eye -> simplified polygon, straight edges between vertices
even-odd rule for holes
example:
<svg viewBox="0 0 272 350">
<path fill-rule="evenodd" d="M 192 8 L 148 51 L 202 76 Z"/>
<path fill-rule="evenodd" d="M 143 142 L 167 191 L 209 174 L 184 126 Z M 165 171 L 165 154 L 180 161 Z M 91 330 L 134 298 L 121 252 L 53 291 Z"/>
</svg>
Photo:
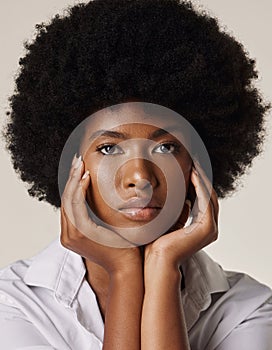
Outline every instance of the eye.
<svg viewBox="0 0 272 350">
<path fill-rule="evenodd" d="M 104 144 L 106 145 L 101 145 L 96 148 L 96 152 L 97 151 L 105 155 L 121 154 L 123 153 L 122 149 L 118 145 L 112 144 Z"/>
<path fill-rule="evenodd" d="M 157 146 L 153 151 L 154 152 L 165 154 L 171 153 L 175 153 L 178 152 L 179 148 L 179 145 L 175 143 L 171 143 L 167 142 L 169 143 L 164 143 Z"/>
</svg>

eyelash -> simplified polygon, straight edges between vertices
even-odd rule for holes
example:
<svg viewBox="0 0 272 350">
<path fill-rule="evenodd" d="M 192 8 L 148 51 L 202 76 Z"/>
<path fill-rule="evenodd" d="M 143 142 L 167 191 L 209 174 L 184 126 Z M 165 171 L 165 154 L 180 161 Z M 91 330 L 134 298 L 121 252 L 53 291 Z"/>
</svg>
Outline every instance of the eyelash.
<svg viewBox="0 0 272 350">
<path fill-rule="evenodd" d="M 114 144 L 104 144 L 100 145 L 96 147 L 96 151 L 99 152 L 104 155 L 109 155 L 111 154 L 106 154 L 102 152 L 103 149 L 107 147 L 112 147 L 112 148 L 116 146 L 118 147 L 118 145 Z"/>
<path fill-rule="evenodd" d="M 157 146 L 156 145 L 156 149 L 158 147 L 164 146 L 162 145 L 173 146 L 174 148 L 175 149 L 171 152 L 168 152 L 170 153 L 177 154 L 180 150 L 180 145 L 178 143 L 174 142 L 163 142 Z M 167 154 L 168 154 L 168 153 L 164 153 Z"/>
<path fill-rule="evenodd" d="M 179 152 L 180 149 L 180 145 L 174 142 L 164 142 L 155 147 L 156 148 L 163 146 L 163 145 L 172 146 L 174 147 L 174 150 L 171 152 L 166 152 L 168 153 L 159 152 L 162 154 L 167 154 L 171 153 L 175 154 Z M 118 149 L 119 146 L 115 144 L 103 144 L 96 147 L 96 151 L 101 153 L 103 155 L 111 155 L 110 153 L 106 154 L 101 151 L 107 147 L 112 147 L 111 149 L 115 147 L 117 147 Z M 123 151 L 120 152 L 123 153 Z M 114 153 L 111 154 L 114 155 Z"/>
</svg>

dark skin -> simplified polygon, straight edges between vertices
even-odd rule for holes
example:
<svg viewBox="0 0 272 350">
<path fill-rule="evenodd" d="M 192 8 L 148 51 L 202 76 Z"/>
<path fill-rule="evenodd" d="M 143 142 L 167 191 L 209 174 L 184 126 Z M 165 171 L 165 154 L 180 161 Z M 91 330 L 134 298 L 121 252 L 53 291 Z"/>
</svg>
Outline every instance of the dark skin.
<svg viewBox="0 0 272 350">
<path fill-rule="evenodd" d="M 84 259 L 87 270 L 87 279 L 97 296 L 105 324 L 103 349 L 162 349 L 166 349 L 171 338 L 171 349 L 189 349 L 189 344 L 180 295 L 180 285 L 183 279 L 178 267 L 189 257 L 218 238 L 218 215 L 219 207 L 216 193 L 213 188 L 210 199 L 207 190 L 211 185 L 200 165 L 184 157 L 180 157 L 180 166 L 185 170 L 187 165 L 190 170 L 187 174 L 186 183 L 187 195 L 190 182 L 196 193 L 197 210 L 193 213 L 193 221 L 187 228 L 183 227 L 189 213 L 188 205 L 184 205 L 178 222 L 170 229 L 168 233 L 145 245 L 143 249 L 139 247 L 115 248 L 100 244 L 82 234 L 82 230 L 88 230 L 92 232 L 93 237 L 101 235 L 109 235 L 117 244 L 120 237 L 113 232 L 104 227 L 99 226 L 90 219 L 86 207 L 85 200 L 89 188 L 92 187 L 92 193 L 96 193 L 94 206 L 100 207 L 107 204 L 97 202 L 99 193 L 94 180 L 94 174 L 85 153 L 84 161 L 74 159 L 66 187 L 62 197 L 61 218 L 62 225 L 61 236 L 61 241 L 63 245 L 81 255 Z M 123 186 L 123 196 L 128 190 L 130 196 L 133 191 L 133 173 L 135 181 L 140 177 L 153 176 L 157 181 L 153 195 L 164 196 L 164 183 L 158 179 L 160 173 L 147 162 L 136 163 L 131 160 L 121 174 L 125 182 L 126 173 L 130 180 L 130 187 Z M 129 129 L 131 138 L 146 137 L 146 133 L 153 131 L 151 127 Z M 131 220 L 130 224 L 137 227 L 140 223 L 136 220 Z M 108 219 L 115 220 L 113 215 L 109 215 Z M 123 221 L 129 222 L 128 218 L 124 216 Z M 106 216 L 110 211 L 104 210 Z M 119 131 L 125 131 L 122 127 Z M 122 218 L 121 214 L 118 220 Z"/>
</svg>

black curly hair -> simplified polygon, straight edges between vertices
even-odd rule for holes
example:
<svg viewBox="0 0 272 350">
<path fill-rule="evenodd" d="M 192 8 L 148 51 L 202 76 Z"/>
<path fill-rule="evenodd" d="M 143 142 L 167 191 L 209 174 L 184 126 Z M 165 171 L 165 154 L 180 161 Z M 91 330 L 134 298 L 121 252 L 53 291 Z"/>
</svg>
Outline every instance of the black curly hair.
<svg viewBox="0 0 272 350">
<path fill-rule="evenodd" d="M 35 39 L 25 44 L 26 54 L 20 61 L 20 70 L 16 80 L 16 91 L 10 98 L 10 119 L 4 132 L 15 170 L 20 174 L 22 180 L 30 184 L 29 193 L 41 200 L 45 200 L 57 208 L 61 205 L 58 187 L 58 164 L 63 147 L 72 130 L 89 115 L 105 107 L 135 99 L 165 106 L 183 115 L 196 128 L 207 148 L 213 169 L 214 187 L 220 199 L 235 190 L 236 181 L 252 163 L 253 158 L 260 154 L 265 134 L 265 115 L 270 106 L 264 102 L 259 91 L 252 83 L 258 76 L 255 66 L 255 60 L 251 59 L 241 43 L 220 28 L 217 19 L 211 17 L 204 12 L 196 9 L 190 1 L 168 0 L 93 0 L 86 4 L 79 4 L 69 8 L 64 16 L 57 15 L 47 24 L 36 25 L 37 31 Z"/>
</svg>

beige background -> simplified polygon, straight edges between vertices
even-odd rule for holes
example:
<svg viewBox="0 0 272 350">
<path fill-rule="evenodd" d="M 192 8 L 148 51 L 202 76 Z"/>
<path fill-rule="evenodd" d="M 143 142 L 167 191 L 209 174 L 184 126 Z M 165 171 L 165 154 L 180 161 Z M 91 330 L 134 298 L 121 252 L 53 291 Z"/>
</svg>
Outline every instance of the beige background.
<svg viewBox="0 0 272 350">
<path fill-rule="evenodd" d="M 272 275 L 270 270 L 272 266 L 272 256 L 271 252 L 272 240 L 271 218 L 272 214 L 271 202 L 272 188 L 271 184 L 272 166 L 272 130 L 270 121 L 268 137 L 265 146 L 264 153 L 256 159 L 248 175 L 242 178 L 240 190 L 230 198 L 220 201 L 220 238 L 205 250 L 226 269 L 244 271 L 263 282 L 272 286 Z M 40 250 L 60 234 L 59 213 L 51 208 L 48 204 L 39 202 L 29 197 L 27 193 L 25 184 L 20 181 L 11 166 L 8 154 L 4 150 L 4 143 L 0 142 L 0 156 L 1 172 L 0 191 L 1 195 L 0 200 L 1 229 L 0 234 L 0 267 L 20 258 L 29 257 Z M 271 101 L 272 71 L 271 67 L 272 57 L 271 34 L 272 30 L 272 23 L 271 19 L 272 7 L 270 0 L 251 1 L 245 0 L 201 0 L 199 4 L 220 18 L 220 23 L 224 24 L 245 46 L 252 57 L 257 59 L 257 67 L 260 73 L 258 84 L 266 99 Z M 18 59 L 23 53 L 23 41 L 32 37 L 35 24 L 49 19 L 53 15 L 67 6 L 73 4 L 74 0 L 10 0 L 1 2 L 0 8 L 1 62 L 0 68 L 1 72 L 0 91 L 1 125 L 5 119 L 5 111 L 8 105 L 7 100 L 13 89 L 13 77 L 16 73 L 18 66 Z"/>
</svg>

